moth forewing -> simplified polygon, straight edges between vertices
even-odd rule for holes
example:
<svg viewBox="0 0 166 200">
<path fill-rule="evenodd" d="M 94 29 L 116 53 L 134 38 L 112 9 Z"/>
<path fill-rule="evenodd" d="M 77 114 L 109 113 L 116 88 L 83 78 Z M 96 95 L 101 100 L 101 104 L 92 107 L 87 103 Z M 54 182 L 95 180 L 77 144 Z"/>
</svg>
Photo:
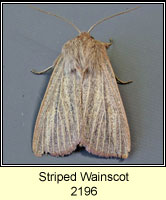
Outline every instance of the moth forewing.
<svg viewBox="0 0 166 200">
<path fill-rule="evenodd" d="M 58 61 L 55 66 L 54 70 L 52 74 L 42 102 L 36 122 L 34 131 L 33 144 L 33 151 L 36 156 L 40 156 L 45 153 L 48 153 L 54 156 L 62 156 L 70 153 L 75 150 L 76 147 L 79 142 L 79 131 L 78 125 L 79 121 L 76 117 L 79 112 L 77 107 L 80 107 L 78 102 L 75 97 L 80 95 L 78 90 L 78 94 L 74 94 L 76 93 L 74 86 L 78 84 L 72 75 L 68 76 L 65 70 L 65 61 L 63 53 L 58 59 Z"/>
<path fill-rule="evenodd" d="M 83 57 L 88 61 L 89 68 L 91 69 L 87 75 L 82 86 L 83 106 L 83 121 L 84 127 L 81 142 L 86 148 L 90 152 L 97 155 L 104 157 L 118 157 L 127 158 L 130 150 L 130 135 L 129 128 L 125 112 L 118 88 L 113 70 L 106 52 L 106 45 L 102 42 L 94 40 L 95 41 L 91 41 L 93 47 L 95 45 L 95 51 L 94 56 L 92 55 L 90 60 L 88 59 L 88 55 L 86 54 L 87 57 Z"/>
</svg>

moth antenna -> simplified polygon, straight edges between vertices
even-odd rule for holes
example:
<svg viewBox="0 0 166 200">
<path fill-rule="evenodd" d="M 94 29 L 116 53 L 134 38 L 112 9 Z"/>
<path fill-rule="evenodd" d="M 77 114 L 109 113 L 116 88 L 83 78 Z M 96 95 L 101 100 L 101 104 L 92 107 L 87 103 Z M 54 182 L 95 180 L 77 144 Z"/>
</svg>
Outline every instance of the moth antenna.
<svg viewBox="0 0 166 200">
<path fill-rule="evenodd" d="M 117 16 L 130 12 L 139 8 L 141 7 L 139 6 L 136 7 L 131 9 L 129 9 L 127 10 L 113 15 L 105 18 L 98 21 L 93 25 L 92 25 L 88 31 L 89 34 L 92 30 L 93 30 L 95 26 L 107 20 L 116 16 Z"/>
<path fill-rule="evenodd" d="M 27 5 L 33 9 L 38 10 L 40 12 L 53 16 L 55 16 L 60 19 L 73 26 L 76 31 L 77 29 L 77 31 L 80 35 L 81 32 L 77 26 L 72 23 L 72 22 L 65 18 L 57 15 L 50 12 L 48 12 L 38 8 L 31 5 Z"/>
</svg>

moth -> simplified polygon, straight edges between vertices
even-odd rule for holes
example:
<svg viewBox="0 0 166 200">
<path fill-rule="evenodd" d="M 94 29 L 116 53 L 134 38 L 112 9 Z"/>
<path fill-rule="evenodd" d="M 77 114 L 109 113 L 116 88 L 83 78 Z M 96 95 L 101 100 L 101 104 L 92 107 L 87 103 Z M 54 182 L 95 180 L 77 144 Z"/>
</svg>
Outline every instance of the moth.
<svg viewBox="0 0 166 200">
<path fill-rule="evenodd" d="M 33 73 L 38 74 L 42 74 L 53 68 L 53 71 L 40 107 L 35 126 L 32 146 L 34 154 L 39 157 L 45 154 L 49 154 L 53 156 L 63 156 L 72 153 L 78 145 L 84 146 L 87 151 L 101 157 L 112 157 L 127 158 L 131 148 L 130 134 L 129 127 L 125 111 L 119 91 L 117 82 L 124 84 L 129 83 L 132 81 L 124 82 L 117 78 L 114 73 L 107 53 L 107 48 L 113 43 L 111 41 L 107 43 L 96 40 L 90 35 L 90 33 L 94 27 L 104 21 L 114 17 L 137 9 L 138 7 L 127 10 L 100 20 L 95 24 L 86 32 L 82 32 L 72 23 L 68 20 L 64 18 L 32 6 L 31 7 L 41 12 L 57 17 L 70 24 L 78 31 L 79 35 L 65 43 L 60 54 L 53 64 L 53 65 L 40 72 L 32 70 Z"/>
</svg>

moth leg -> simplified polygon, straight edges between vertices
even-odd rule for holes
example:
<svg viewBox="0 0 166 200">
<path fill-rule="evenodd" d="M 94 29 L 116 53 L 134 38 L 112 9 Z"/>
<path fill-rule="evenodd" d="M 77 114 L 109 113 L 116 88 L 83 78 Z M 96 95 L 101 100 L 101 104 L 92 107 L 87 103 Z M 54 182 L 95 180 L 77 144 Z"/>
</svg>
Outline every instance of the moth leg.
<svg viewBox="0 0 166 200">
<path fill-rule="evenodd" d="M 45 73 L 50 70 L 54 68 L 54 65 L 51 66 L 39 72 L 37 72 L 37 71 L 32 69 L 31 72 L 35 74 L 40 75 Z"/>
<path fill-rule="evenodd" d="M 38 75 L 43 74 L 52 69 L 54 69 L 54 68 L 57 64 L 61 58 L 61 55 L 59 55 L 56 60 L 55 60 L 51 66 L 39 72 L 37 72 L 37 71 L 32 69 L 31 72 Z"/>
<path fill-rule="evenodd" d="M 111 37 L 109 40 L 111 42 L 105 43 L 104 44 L 107 49 L 108 48 L 112 45 L 113 41 Z"/>
<path fill-rule="evenodd" d="M 120 80 L 116 75 L 115 77 L 118 84 L 128 84 L 134 82 L 132 80 L 128 81 L 125 81 L 127 82 Z"/>
</svg>

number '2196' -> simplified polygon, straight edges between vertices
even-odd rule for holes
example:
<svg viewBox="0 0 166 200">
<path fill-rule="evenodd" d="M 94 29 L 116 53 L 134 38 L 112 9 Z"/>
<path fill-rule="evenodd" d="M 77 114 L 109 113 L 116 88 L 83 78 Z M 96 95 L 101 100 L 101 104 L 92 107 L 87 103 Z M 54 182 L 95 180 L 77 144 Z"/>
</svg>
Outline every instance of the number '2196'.
<svg viewBox="0 0 166 200">
<path fill-rule="evenodd" d="M 96 196 L 97 194 L 97 187 L 90 187 L 92 188 L 88 187 L 82 187 L 78 188 L 74 186 L 70 188 L 72 189 L 70 190 L 74 191 L 71 193 L 71 196 L 80 196 L 84 195 L 89 196 L 89 195 Z"/>
</svg>

